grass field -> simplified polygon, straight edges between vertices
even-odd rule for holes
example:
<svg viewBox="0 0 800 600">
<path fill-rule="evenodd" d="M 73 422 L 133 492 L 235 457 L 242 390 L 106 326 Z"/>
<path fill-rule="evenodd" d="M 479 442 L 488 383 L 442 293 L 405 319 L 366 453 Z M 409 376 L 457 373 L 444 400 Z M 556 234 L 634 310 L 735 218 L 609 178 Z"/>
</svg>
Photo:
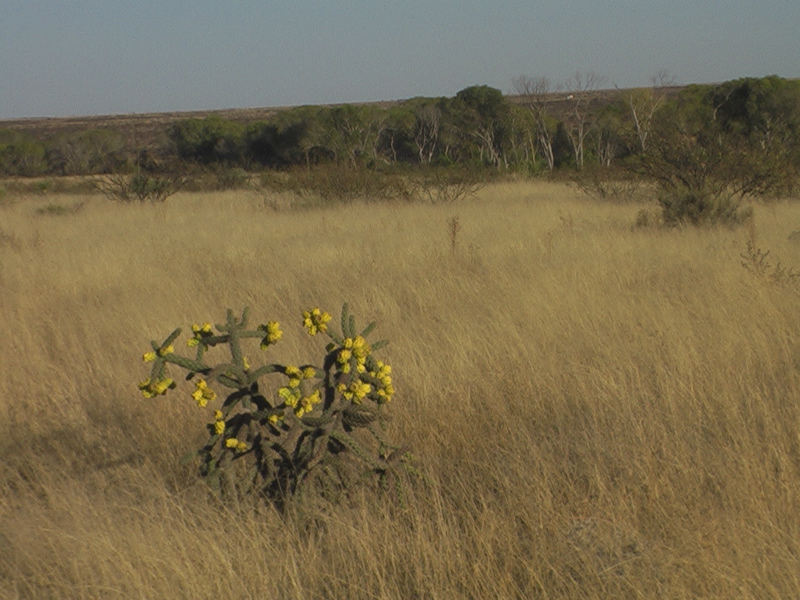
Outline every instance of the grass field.
<svg viewBox="0 0 800 600">
<path fill-rule="evenodd" d="M 218 598 L 245 599 L 798 598 L 800 591 L 800 287 L 756 277 L 739 264 L 749 236 L 785 266 L 800 265 L 800 247 L 786 237 L 800 226 L 800 203 L 756 206 L 754 224 L 736 229 L 631 229 L 640 205 L 592 202 L 562 184 L 516 183 L 487 186 L 475 198 L 450 207 L 415 204 L 363 204 L 311 209 L 267 208 L 262 199 L 244 192 L 176 195 L 163 205 L 125 206 L 101 199 L 64 196 L 5 198 L 0 214 L 0 597 L 107 599 Z M 302 332 L 299 312 L 316 304 L 334 314 L 346 300 L 362 320 L 378 319 L 377 337 L 392 340 L 381 354 L 393 364 L 395 388 L 390 435 L 410 445 L 429 481 L 412 488 L 406 511 L 380 496 L 366 495 L 334 510 L 284 519 L 266 507 L 221 506 L 179 459 L 203 442 L 210 409 L 198 409 L 185 382 L 166 396 L 145 400 L 135 387 L 149 373 L 141 354 L 177 326 L 222 319 L 226 308 L 251 307 L 255 321 L 279 320 L 286 334 L 274 352 L 285 362 L 304 360 L 318 343 Z M 457 215 L 462 229 L 452 250 L 447 221 Z"/>
</svg>

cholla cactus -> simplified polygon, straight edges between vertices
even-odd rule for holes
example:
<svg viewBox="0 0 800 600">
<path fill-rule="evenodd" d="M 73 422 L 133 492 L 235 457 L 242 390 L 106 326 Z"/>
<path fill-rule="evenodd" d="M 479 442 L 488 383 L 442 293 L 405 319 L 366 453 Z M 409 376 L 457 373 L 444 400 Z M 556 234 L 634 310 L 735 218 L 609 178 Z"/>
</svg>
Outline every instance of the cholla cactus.
<svg viewBox="0 0 800 600">
<path fill-rule="evenodd" d="M 144 396 L 151 399 L 177 386 L 168 374 L 168 364 L 188 370 L 187 380 L 194 380 L 195 388 L 190 397 L 202 408 L 212 405 L 214 420 L 208 425 L 209 439 L 203 447 L 189 456 L 199 458 L 199 474 L 219 492 L 258 492 L 282 507 L 288 498 L 310 490 L 335 502 L 356 484 L 372 480 L 384 487 L 393 479 L 402 503 L 400 469 L 414 474 L 409 450 L 390 444 L 383 435 L 386 421 L 385 406 L 394 396 L 391 365 L 376 359 L 373 354 L 389 342 L 381 341 L 371 344 L 366 340 L 375 327 L 374 321 L 358 334 L 355 319 L 344 304 L 341 317 L 341 336 L 327 327 L 332 316 L 316 308 L 304 312 L 302 324 L 310 335 L 325 334 L 330 339 L 320 366 L 271 363 L 253 368 L 242 353 L 241 343 L 248 338 L 260 338 L 260 349 L 269 352 L 284 334 L 275 320 L 248 330 L 248 308 L 238 320 L 230 309 L 225 324 L 192 325 L 193 336 L 186 345 L 197 349 L 194 359 L 177 354 L 173 345 L 182 332 L 178 328 L 161 344 L 152 341 L 153 351 L 145 354 L 144 361 L 153 363 L 150 377 L 138 386 Z M 206 354 L 214 346 L 229 346 L 230 360 L 212 366 Z M 214 407 L 218 396 L 213 387 L 231 390 L 219 408 Z"/>
</svg>

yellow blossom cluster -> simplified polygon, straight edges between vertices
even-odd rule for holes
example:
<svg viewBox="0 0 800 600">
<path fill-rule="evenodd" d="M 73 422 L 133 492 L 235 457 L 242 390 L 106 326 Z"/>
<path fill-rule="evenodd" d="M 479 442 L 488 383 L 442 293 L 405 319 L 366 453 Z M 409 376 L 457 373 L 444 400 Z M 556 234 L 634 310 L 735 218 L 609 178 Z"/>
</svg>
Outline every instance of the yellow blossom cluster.
<svg viewBox="0 0 800 600">
<path fill-rule="evenodd" d="M 174 348 L 173 345 L 171 345 L 158 349 L 157 351 L 144 353 L 143 356 L 143 362 L 154 362 L 157 357 L 161 357 L 165 356 L 174 352 Z"/>
<path fill-rule="evenodd" d="M 299 367 L 291 365 L 285 367 L 284 373 L 289 377 L 288 387 L 293 388 L 299 387 L 301 380 L 315 378 L 316 370 L 312 367 L 308 366 L 301 370 Z"/>
<path fill-rule="evenodd" d="M 321 402 L 321 397 L 320 390 L 316 389 L 310 396 L 304 397 L 300 400 L 299 406 L 295 407 L 295 413 L 298 418 L 302 417 L 303 415 L 312 411 L 314 406 Z"/>
<path fill-rule="evenodd" d="M 243 441 L 239 441 L 238 439 L 234 438 L 228 438 L 225 442 L 225 447 L 231 449 L 235 449 L 239 452 L 245 452 L 248 448 L 247 443 Z"/>
<path fill-rule="evenodd" d="M 319 332 L 323 332 L 327 331 L 327 324 L 332 318 L 330 314 L 326 312 L 322 312 L 318 307 L 311 310 L 303 312 L 303 325 L 308 331 L 311 336 L 315 335 Z"/>
<path fill-rule="evenodd" d="M 392 384 L 391 371 L 391 366 L 380 361 L 376 361 L 376 370 L 371 372 L 370 375 L 379 381 L 381 385 L 377 390 L 378 400 L 381 403 L 390 401 L 391 397 L 394 393 L 394 389 Z"/>
<path fill-rule="evenodd" d="M 217 435 L 221 435 L 224 433 L 226 425 L 225 421 L 223 418 L 223 413 L 219 410 L 215 410 L 214 413 L 215 422 L 214 423 L 214 433 Z"/>
<path fill-rule="evenodd" d="M 302 392 L 299 387 L 294 388 L 286 387 L 280 387 L 277 394 L 283 399 L 283 403 L 287 406 L 294 408 L 297 406 L 302 396 Z"/>
<path fill-rule="evenodd" d="M 359 380 L 355 380 L 348 386 L 343 383 L 338 384 L 337 389 L 345 399 L 350 400 L 357 404 L 361 404 L 362 400 L 371 392 L 372 388 L 371 384 Z"/>
<path fill-rule="evenodd" d="M 278 394 L 282 399 L 285 405 L 293 409 L 298 418 L 313 410 L 313 407 L 321 402 L 321 395 L 318 389 L 308 396 L 303 396 L 301 389 L 298 387 L 283 387 L 278 390 Z"/>
<path fill-rule="evenodd" d="M 265 337 L 261 340 L 261 349 L 266 350 L 268 346 L 272 345 L 281 339 L 283 334 L 278 322 L 274 321 L 270 321 L 265 325 L 259 325 L 258 329 L 266 333 Z"/>
<path fill-rule="evenodd" d="M 190 347 L 196 346 L 204 339 L 213 336 L 212 327 L 210 323 L 207 322 L 202 325 L 192 324 L 193 337 L 186 343 Z"/>
<path fill-rule="evenodd" d="M 160 395 L 164 395 L 168 389 L 173 389 L 176 385 L 172 379 L 168 378 L 162 379 L 157 381 L 153 381 L 149 378 L 138 385 L 139 390 L 141 390 L 144 397 L 147 398 L 151 398 Z"/>
<path fill-rule="evenodd" d="M 355 364 L 356 370 L 360 373 L 366 372 L 366 359 L 369 355 L 371 351 L 371 347 L 362 336 L 359 335 L 354 338 L 344 338 L 342 346 L 337 355 L 337 370 L 342 373 L 349 373 L 351 370 L 352 359 L 355 358 Z"/>
<path fill-rule="evenodd" d="M 209 389 L 207 382 L 203 378 L 196 382 L 196 388 L 191 397 L 196 401 L 199 407 L 205 407 L 209 401 L 212 401 L 216 399 L 216 394 L 210 387 Z"/>
</svg>

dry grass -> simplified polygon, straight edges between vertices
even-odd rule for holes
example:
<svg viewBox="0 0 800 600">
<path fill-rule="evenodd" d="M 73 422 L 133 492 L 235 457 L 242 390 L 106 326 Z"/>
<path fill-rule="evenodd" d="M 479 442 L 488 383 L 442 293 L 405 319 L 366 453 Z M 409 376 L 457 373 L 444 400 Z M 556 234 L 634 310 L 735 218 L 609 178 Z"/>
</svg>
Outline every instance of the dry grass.
<svg viewBox="0 0 800 600">
<path fill-rule="evenodd" d="M 630 230 L 639 206 L 588 203 L 566 187 L 539 183 L 488 186 L 475 199 L 454 207 L 411 205 L 359 205 L 301 211 L 271 210 L 244 193 L 180 194 L 161 206 L 121 206 L 92 197 L 79 212 L 36 213 L 45 200 L 33 198 L 0 206 L 0 311 L 4 326 L 0 344 L 0 598 L 466 599 L 505 598 L 795 598 L 800 596 L 800 318 L 797 289 L 755 279 L 739 265 L 747 234 L 745 230 Z M 275 350 L 283 360 L 303 358 L 314 344 L 299 331 L 299 311 L 314 304 L 333 310 L 350 300 L 356 315 L 380 320 L 378 334 L 393 341 L 384 353 L 396 370 L 392 436 L 410 443 L 431 480 L 415 489 L 407 512 L 370 497 L 331 512 L 281 519 L 266 508 L 218 506 L 178 458 L 204 440 L 209 415 L 195 406 L 184 387 L 154 401 L 141 398 L 135 384 L 147 375 L 140 355 L 175 326 L 221 317 L 226 307 L 251 306 L 256 319 L 284 322 L 285 339 Z M 800 223 L 800 206 L 787 204 L 756 209 L 758 241 L 788 265 L 800 265 L 800 249 L 785 238 Z M 461 228 L 453 251 L 447 221 L 457 215 Z"/>
</svg>

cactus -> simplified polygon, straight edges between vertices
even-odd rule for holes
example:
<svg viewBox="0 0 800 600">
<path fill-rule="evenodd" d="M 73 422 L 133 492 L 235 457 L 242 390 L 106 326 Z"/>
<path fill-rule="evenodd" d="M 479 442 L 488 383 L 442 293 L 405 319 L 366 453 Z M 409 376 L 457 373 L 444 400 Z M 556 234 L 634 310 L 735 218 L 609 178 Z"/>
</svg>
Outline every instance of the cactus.
<svg viewBox="0 0 800 600">
<path fill-rule="evenodd" d="M 212 404 L 215 419 L 208 426 L 209 438 L 203 447 L 186 457 L 197 462 L 199 475 L 219 494 L 257 493 L 280 508 L 298 494 L 315 493 L 334 503 L 344 497 L 356 486 L 370 481 L 387 490 L 387 481 L 392 479 L 402 503 L 402 472 L 417 475 L 410 452 L 388 442 L 383 435 L 387 420 L 386 407 L 394 395 L 390 366 L 374 357 L 374 352 L 389 343 L 384 340 L 371 344 L 366 339 L 376 327 L 375 321 L 357 334 L 356 320 L 345 303 L 341 315 L 341 335 L 329 329 L 330 315 L 316 308 L 304 312 L 302 323 L 311 337 L 323 332 L 330 339 L 320 366 L 309 364 L 300 366 L 275 363 L 251 366 L 243 353 L 242 341 L 260 338 L 260 349 L 269 352 L 284 334 L 275 320 L 248 330 L 248 308 L 237 318 L 229 308 L 224 324 L 193 325 L 188 347 L 196 348 L 194 359 L 175 352 L 173 344 L 182 333 L 177 328 L 162 343 L 150 342 L 154 351 L 144 354 L 144 362 L 153 362 L 150 377 L 138 386 L 147 399 L 164 394 L 177 386 L 167 370 L 171 365 L 187 371 L 186 380 L 194 380 L 195 388 L 191 396 L 202 409 Z M 211 365 L 206 353 L 217 346 L 228 346 L 230 360 Z M 215 389 L 229 388 L 218 409 Z"/>
</svg>

